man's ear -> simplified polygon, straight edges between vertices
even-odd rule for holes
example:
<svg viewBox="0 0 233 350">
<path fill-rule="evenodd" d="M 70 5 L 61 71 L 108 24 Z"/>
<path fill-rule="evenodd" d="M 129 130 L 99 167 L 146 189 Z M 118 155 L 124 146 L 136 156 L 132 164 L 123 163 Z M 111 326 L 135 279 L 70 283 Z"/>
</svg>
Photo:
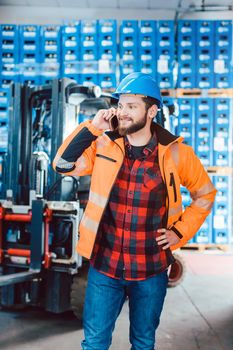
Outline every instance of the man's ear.
<svg viewBox="0 0 233 350">
<path fill-rule="evenodd" d="M 157 114 L 158 110 L 158 108 L 156 104 L 153 105 L 149 108 L 148 113 L 149 118 L 153 119 Z"/>
</svg>

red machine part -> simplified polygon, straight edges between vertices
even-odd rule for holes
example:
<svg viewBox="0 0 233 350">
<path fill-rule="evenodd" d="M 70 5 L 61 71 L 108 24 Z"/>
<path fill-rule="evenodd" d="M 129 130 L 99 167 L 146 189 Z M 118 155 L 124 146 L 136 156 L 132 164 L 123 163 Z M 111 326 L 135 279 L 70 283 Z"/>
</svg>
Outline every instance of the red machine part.
<svg viewBox="0 0 233 350">
<path fill-rule="evenodd" d="M 30 258 L 28 259 L 29 263 L 31 254 L 30 250 L 20 249 L 9 249 L 5 252 L 3 249 L 3 221 L 8 221 L 27 222 L 31 222 L 32 217 L 32 213 L 30 212 L 27 214 L 23 214 L 5 213 L 5 209 L 2 207 L 0 207 L 0 263 L 2 263 L 4 258 L 4 254 L 6 253 L 11 256 L 17 256 Z M 45 260 L 44 264 L 45 268 L 49 268 L 51 263 L 51 254 L 49 251 L 49 225 L 52 219 L 52 210 L 48 208 L 46 208 L 44 213 L 45 229 L 44 249 L 45 255 Z"/>
</svg>

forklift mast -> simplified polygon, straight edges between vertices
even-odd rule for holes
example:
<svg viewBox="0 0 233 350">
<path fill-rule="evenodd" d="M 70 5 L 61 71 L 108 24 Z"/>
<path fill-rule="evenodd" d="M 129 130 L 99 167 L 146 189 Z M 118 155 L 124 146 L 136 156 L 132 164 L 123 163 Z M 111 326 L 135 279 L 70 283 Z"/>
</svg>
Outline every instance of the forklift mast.
<svg viewBox="0 0 233 350">
<path fill-rule="evenodd" d="M 82 104 L 88 109 L 92 110 L 92 104 L 94 113 L 104 104 L 107 108 L 109 104 L 105 100 L 100 98 L 101 92 L 100 87 L 89 87 L 81 86 L 71 79 L 64 78 L 60 80 L 54 80 L 51 85 L 33 87 L 16 83 L 10 87 L 9 128 L 9 133 L 7 157 L 3 163 L 3 197 L 0 201 L 0 281 L 1 293 L 0 302 L 3 307 L 13 306 L 19 304 L 27 304 L 43 306 L 47 310 L 53 312 L 62 312 L 71 308 L 70 290 L 75 276 L 79 279 L 84 270 L 82 257 L 75 251 L 78 239 L 78 226 L 81 213 L 78 195 L 79 187 L 79 178 L 72 176 L 62 176 L 53 171 L 51 163 L 64 139 L 77 126 L 77 116 Z M 110 94 L 104 96 L 111 100 Z"/>
</svg>

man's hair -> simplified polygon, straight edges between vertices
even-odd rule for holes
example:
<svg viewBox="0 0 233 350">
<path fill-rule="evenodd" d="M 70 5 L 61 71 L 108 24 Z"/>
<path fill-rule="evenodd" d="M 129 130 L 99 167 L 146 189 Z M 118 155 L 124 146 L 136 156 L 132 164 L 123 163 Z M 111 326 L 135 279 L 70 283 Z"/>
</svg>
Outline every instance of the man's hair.
<svg viewBox="0 0 233 350">
<path fill-rule="evenodd" d="M 159 109 L 160 107 L 160 101 L 154 98 L 150 97 L 142 97 L 142 99 L 146 105 L 146 110 L 147 112 L 149 108 L 155 104 Z"/>
</svg>

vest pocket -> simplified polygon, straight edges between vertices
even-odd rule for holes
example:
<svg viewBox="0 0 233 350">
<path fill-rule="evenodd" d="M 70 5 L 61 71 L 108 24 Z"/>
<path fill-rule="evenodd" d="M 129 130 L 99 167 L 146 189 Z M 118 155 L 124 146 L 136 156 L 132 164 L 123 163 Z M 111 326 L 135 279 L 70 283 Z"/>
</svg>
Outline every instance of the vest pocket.
<svg viewBox="0 0 233 350">
<path fill-rule="evenodd" d="M 116 160 L 101 154 L 98 154 L 97 152 L 96 157 L 102 158 L 108 160 L 112 162 L 116 162 Z"/>
<path fill-rule="evenodd" d="M 177 192 L 176 187 L 174 174 L 172 173 L 170 173 L 170 181 L 169 186 L 172 186 L 173 188 L 174 198 L 174 202 L 177 202 Z"/>
</svg>

